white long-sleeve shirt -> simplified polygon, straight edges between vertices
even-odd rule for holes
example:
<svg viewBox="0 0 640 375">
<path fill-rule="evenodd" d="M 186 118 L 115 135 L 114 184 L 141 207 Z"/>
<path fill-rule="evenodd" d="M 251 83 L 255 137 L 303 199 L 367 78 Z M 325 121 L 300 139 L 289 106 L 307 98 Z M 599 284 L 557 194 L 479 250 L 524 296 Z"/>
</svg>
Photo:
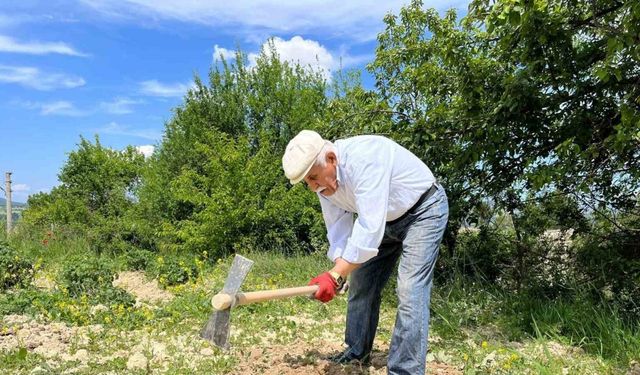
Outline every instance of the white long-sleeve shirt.
<svg viewBox="0 0 640 375">
<path fill-rule="evenodd" d="M 337 171 L 338 187 L 334 194 L 328 197 L 318 194 L 328 235 L 330 245 L 327 255 L 332 261 L 340 257 L 351 263 L 362 263 L 376 255 L 384 233 L 386 222 L 394 220 L 400 217 L 411 208 L 435 181 L 433 174 L 427 166 L 412 153 L 388 138 L 377 136 L 358 136 L 335 141 L 338 162 Z M 358 216 L 354 222 L 354 212 Z"/>
</svg>

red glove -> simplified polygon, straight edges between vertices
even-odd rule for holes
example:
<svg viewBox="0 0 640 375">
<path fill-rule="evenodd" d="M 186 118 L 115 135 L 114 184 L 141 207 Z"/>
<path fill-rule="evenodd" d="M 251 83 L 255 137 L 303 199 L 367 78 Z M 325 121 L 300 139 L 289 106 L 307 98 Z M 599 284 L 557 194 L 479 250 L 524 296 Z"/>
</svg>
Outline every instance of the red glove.
<svg viewBox="0 0 640 375">
<path fill-rule="evenodd" d="M 336 281 L 333 277 L 329 272 L 324 272 L 311 280 L 308 285 L 318 285 L 319 287 L 318 291 L 314 294 L 315 298 L 325 303 L 333 299 L 337 291 L 338 285 Z"/>
</svg>

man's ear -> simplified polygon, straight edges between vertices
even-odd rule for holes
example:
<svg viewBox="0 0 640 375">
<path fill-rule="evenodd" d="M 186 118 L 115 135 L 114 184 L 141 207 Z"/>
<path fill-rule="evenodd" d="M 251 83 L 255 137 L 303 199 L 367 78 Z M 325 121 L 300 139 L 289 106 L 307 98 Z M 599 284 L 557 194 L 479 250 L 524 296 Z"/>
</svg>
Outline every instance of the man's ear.
<svg viewBox="0 0 640 375">
<path fill-rule="evenodd" d="M 336 165 L 337 165 L 337 156 L 333 151 L 329 151 L 326 155 L 326 160 L 327 164 Z"/>
</svg>

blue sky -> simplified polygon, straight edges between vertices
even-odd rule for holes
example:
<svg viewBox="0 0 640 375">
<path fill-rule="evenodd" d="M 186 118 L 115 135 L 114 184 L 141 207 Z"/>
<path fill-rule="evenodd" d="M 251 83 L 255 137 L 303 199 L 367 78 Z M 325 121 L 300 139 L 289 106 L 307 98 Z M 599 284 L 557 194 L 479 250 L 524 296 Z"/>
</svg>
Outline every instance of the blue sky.
<svg viewBox="0 0 640 375">
<path fill-rule="evenodd" d="M 222 54 L 228 57 L 238 46 L 252 58 L 272 36 L 281 58 L 315 66 L 329 74 L 339 68 L 361 69 L 374 58 L 377 34 L 383 30 L 383 16 L 389 12 L 397 13 L 408 1 L 291 1 L 115 0 L 56 0 L 42 1 L 22 0 L 0 2 L 0 172 L 13 171 L 13 199 L 24 203 L 30 194 L 49 190 L 58 183 L 57 176 L 69 153 L 74 150 L 81 136 L 92 140 L 96 133 L 104 145 L 117 149 L 132 145 L 147 153 L 161 140 L 165 121 L 171 118 L 173 108 L 179 105 L 195 74 L 205 77 L 215 58 Z M 465 11 L 467 0 L 431 0 L 424 5 L 442 10 L 454 7 Z"/>
</svg>

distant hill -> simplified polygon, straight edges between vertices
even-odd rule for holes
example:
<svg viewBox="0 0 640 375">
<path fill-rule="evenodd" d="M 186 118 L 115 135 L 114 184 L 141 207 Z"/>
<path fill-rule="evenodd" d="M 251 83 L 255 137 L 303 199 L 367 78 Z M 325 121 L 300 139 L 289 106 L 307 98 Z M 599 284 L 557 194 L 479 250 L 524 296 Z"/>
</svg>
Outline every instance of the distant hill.
<svg viewBox="0 0 640 375">
<path fill-rule="evenodd" d="M 12 207 L 22 207 L 27 205 L 24 203 L 13 201 L 12 203 Z M 4 198 L 0 198 L 0 206 L 6 206 L 6 199 Z"/>
</svg>

